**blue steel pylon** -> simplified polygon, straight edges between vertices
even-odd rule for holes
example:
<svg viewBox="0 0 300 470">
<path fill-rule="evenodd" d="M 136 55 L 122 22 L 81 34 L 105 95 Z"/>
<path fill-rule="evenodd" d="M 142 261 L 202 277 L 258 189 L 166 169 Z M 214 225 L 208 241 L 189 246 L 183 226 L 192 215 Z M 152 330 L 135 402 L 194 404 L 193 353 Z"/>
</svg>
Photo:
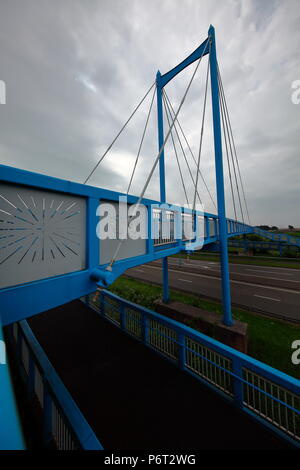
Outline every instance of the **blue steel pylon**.
<svg viewBox="0 0 300 470">
<path fill-rule="evenodd" d="M 210 65 L 211 87 L 214 137 L 215 163 L 218 211 L 221 264 L 222 291 L 223 309 L 223 323 L 228 326 L 232 326 L 233 322 L 232 318 L 231 305 L 230 283 L 228 257 L 228 241 L 227 226 L 225 206 L 224 178 L 223 169 L 222 144 L 220 116 L 220 104 L 219 97 L 218 74 L 215 35 L 215 28 L 211 25 L 208 32 L 210 40 L 210 51 L 209 55 Z"/>
<path fill-rule="evenodd" d="M 158 134 L 158 146 L 160 150 L 164 143 L 163 115 L 162 98 L 162 88 L 160 79 L 161 75 L 159 71 L 157 72 L 156 81 L 157 103 Z M 159 164 L 160 186 L 160 201 L 165 204 L 166 200 L 165 175 L 165 173 L 164 148 L 160 156 Z M 166 304 L 169 300 L 169 289 L 168 266 L 168 258 L 164 257 L 162 260 L 163 287 L 163 300 Z"/>
<path fill-rule="evenodd" d="M 218 74 L 215 35 L 215 28 L 211 25 L 208 32 L 208 38 L 205 42 L 209 41 L 209 53 L 213 120 L 215 160 L 218 211 L 219 221 L 219 232 L 221 263 L 223 311 L 224 310 L 223 323 L 228 326 L 232 326 L 233 322 L 232 318 L 229 271 L 228 256 L 228 240 L 226 216 L 225 205 L 224 178 L 223 168 L 222 145 L 220 114 L 219 89 L 218 82 Z M 164 141 L 162 101 L 162 93 L 163 87 L 181 71 L 204 54 L 206 47 L 204 42 L 193 53 L 177 66 L 167 73 L 162 76 L 158 70 L 156 80 L 157 98 L 158 134 L 159 150 L 162 146 Z M 160 180 L 160 196 L 161 202 L 166 202 L 165 181 L 165 174 L 164 151 L 162 151 L 159 162 Z M 168 264 L 168 259 L 163 257 L 163 298 L 166 303 L 169 299 Z"/>
</svg>

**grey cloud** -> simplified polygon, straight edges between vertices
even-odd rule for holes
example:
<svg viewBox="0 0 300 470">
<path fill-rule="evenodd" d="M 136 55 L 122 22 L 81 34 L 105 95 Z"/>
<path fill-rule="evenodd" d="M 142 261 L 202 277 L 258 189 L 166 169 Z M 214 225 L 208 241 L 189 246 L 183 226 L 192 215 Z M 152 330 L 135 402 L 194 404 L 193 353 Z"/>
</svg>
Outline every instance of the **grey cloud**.
<svg viewBox="0 0 300 470">
<path fill-rule="evenodd" d="M 216 27 L 218 55 L 250 211 L 253 224 L 270 223 L 283 226 L 289 223 L 300 226 L 298 203 L 299 177 L 299 119 L 300 107 L 291 103 L 291 82 L 299 78 L 300 11 L 297 0 L 281 1 L 240 0 L 213 1 L 183 0 L 90 0 L 86 2 L 75 0 L 10 0 L 0 5 L 0 78 L 7 83 L 7 105 L 0 105 L 0 154 L 2 163 L 82 182 L 116 134 L 148 87 L 154 82 L 157 69 L 165 73 L 195 49 L 205 39 L 210 22 Z M 148 100 L 92 178 L 91 184 L 122 191 L 126 190 L 147 113 Z M 198 151 L 206 60 L 200 69 L 180 116 L 196 158 Z M 140 191 L 157 153 L 156 111 L 154 107 L 133 186 L 133 193 Z M 201 168 L 215 198 L 215 177 L 210 99 L 208 105 Z M 167 188 L 169 202 L 184 201 L 184 195 L 172 147 L 169 142 L 166 148 Z M 174 106 L 178 106 L 192 72 L 190 67 L 168 85 L 167 91 Z M 224 162 L 228 215 L 233 216 L 228 173 Z M 159 197 L 157 170 L 147 192 L 148 197 Z M 181 155 L 182 170 L 191 199 L 194 190 Z M 214 211 L 203 184 L 198 183 L 207 210 Z"/>
</svg>

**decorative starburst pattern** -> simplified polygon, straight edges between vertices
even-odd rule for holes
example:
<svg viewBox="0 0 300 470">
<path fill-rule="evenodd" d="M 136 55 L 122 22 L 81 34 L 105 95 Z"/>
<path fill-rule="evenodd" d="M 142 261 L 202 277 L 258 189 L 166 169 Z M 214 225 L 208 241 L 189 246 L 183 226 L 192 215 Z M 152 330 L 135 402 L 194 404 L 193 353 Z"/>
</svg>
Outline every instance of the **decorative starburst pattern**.
<svg viewBox="0 0 300 470">
<path fill-rule="evenodd" d="M 81 198 L 73 198 L 67 195 L 43 191 L 17 188 L 13 191 L 9 185 L 2 185 L 0 192 L 0 270 L 22 269 L 22 265 L 26 265 L 29 281 L 33 278 L 40 278 L 72 271 L 82 269 L 83 245 L 85 241 L 85 201 Z"/>
</svg>

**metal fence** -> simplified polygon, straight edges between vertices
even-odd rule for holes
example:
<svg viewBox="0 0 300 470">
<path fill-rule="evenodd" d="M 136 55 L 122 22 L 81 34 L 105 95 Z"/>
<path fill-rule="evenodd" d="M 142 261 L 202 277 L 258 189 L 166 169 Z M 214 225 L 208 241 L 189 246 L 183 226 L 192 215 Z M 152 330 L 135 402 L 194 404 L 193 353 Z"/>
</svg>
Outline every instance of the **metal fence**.
<svg viewBox="0 0 300 470">
<path fill-rule="evenodd" d="M 152 218 L 153 216 L 153 226 L 154 246 L 158 246 L 173 243 L 177 241 L 175 238 L 175 230 L 174 223 L 175 219 L 174 212 L 166 210 L 157 209 L 153 209 Z"/>
<path fill-rule="evenodd" d="M 103 449 L 95 434 L 85 419 L 74 401 L 60 379 L 34 335 L 26 320 L 10 325 L 11 333 L 10 337 L 15 350 L 22 378 L 25 381 L 31 403 L 35 403 L 35 407 L 37 418 L 41 425 L 43 438 L 43 444 L 46 448 L 53 447 L 59 450 L 75 450 L 80 449 L 99 450 Z"/>
<path fill-rule="evenodd" d="M 83 298 L 82 300 L 101 315 L 109 320 L 126 332 L 191 374 L 212 388 L 248 414 L 254 417 L 281 436 L 300 446 L 300 381 L 273 368 L 180 323 L 125 300 L 105 290 Z"/>
<path fill-rule="evenodd" d="M 294 237 L 290 235 L 286 234 L 275 234 L 275 233 L 264 230 L 257 227 L 253 227 L 253 233 L 265 238 L 270 239 L 274 241 L 281 241 L 286 242 L 287 245 L 295 245 L 300 247 L 300 238 L 298 237 Z"/>
</svg>

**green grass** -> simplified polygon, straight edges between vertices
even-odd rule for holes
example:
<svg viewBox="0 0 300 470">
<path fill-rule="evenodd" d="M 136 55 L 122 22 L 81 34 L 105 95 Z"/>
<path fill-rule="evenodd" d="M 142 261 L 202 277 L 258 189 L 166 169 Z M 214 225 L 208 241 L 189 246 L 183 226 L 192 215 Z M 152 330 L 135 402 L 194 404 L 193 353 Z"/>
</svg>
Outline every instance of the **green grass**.
<svg viewBox="0 0 300 470">
<path fill-rule="evenodd" d="M 249 355 L 296 378 L 300 379 L 300 366 L 293 365 L 291 361 L 291 345 L 294 340 L 300 339 L 300 326 L 291 324 L 280 320 L 272 319 L 247 311 L 241 309 L 233 308 L 233 317 L 248 324 L 248 333 L 249 337 L 248 350 Z M 154 301 L 161 297 L 161 287 L 152 284 L 134 280 L 129 278 L 121 277 L 111 286 L 110 290 L 124 298 L 150 309 L 154 309 Z M 206 300 L 196 296 L 171 290 L 171 298 L 178 301 L 204 309 L 222 314 L 222 307 L 220 303 Z M 194 320 L 190 319 L 185 323 L 196 329 Z"/>
<path fill-rule="evenodd" d="M 229 262 L 232 264 L 238 264 L 251 265 L 273 267 L 279 267 L 295 269 L 300 269 L 300 259 L 283 260 L 277 259 L 279 260 L 270 259 L 263 257 L 245 257 L 241 256 L 237 257 L 229 256 Z M 191 255 L 189 259 L 212 261 L 219 261 L 220 258 L 218 254 L 211 253 L 207 254 L 201 253 Z M 172 256 L 179 257 L 186 258 L 186 254 L 180 253 Z"/>
<path fill-rule="evenodd" d="M 274 233 L 278 233 L 280 234 L 284 233 L 288 235 L 296 237 L 300 237 L 300 232 L 298 231 L 290 231 L 282 232 L 278 231 Z"/>
</svg>

